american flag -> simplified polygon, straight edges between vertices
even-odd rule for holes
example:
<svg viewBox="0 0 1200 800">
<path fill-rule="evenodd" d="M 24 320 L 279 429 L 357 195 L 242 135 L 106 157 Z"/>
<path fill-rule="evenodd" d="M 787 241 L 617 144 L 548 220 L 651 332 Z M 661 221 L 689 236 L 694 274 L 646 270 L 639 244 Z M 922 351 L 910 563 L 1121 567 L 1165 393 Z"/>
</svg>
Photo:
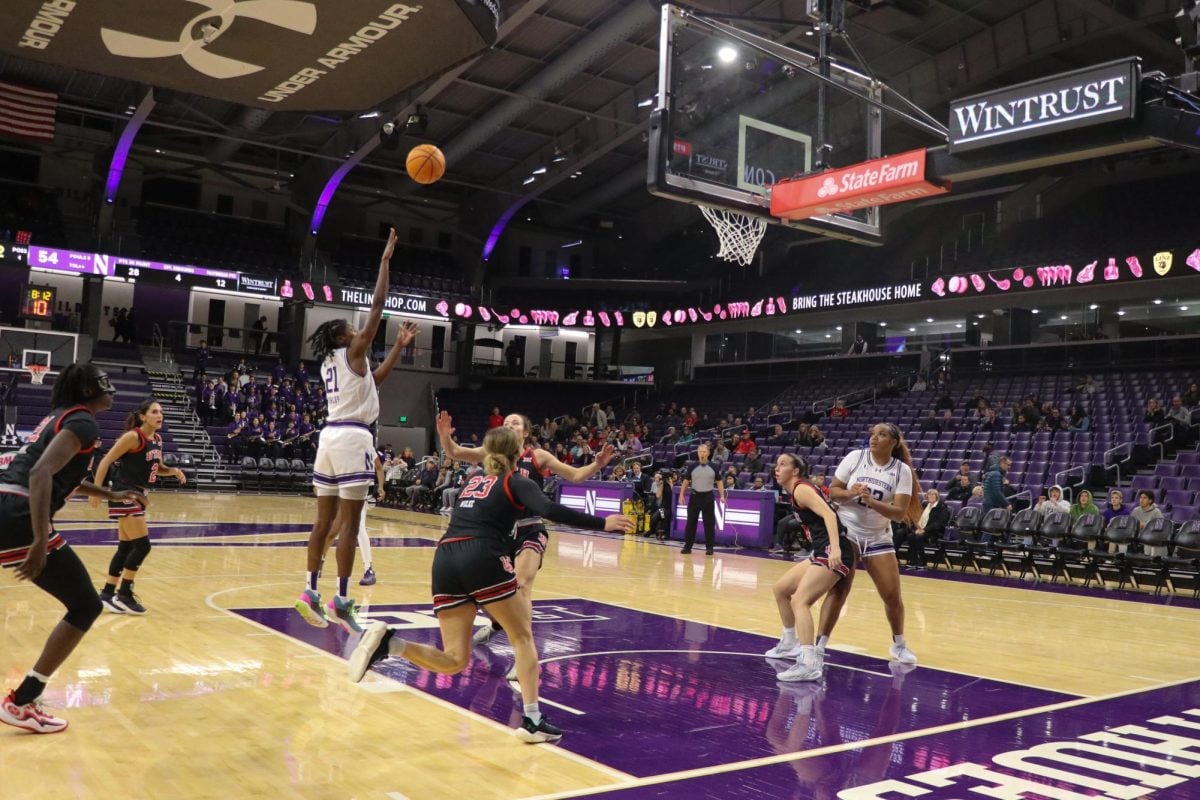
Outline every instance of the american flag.
<svg viewBox="0 0 1200 800">
<path fill-rule="evenodd" d="M 58 98 L 56 93 L 37 90 L 0 81 L 0 133 L 36 140 L 53 140 L 55 129 L 55 116 Z"/>
</svg>

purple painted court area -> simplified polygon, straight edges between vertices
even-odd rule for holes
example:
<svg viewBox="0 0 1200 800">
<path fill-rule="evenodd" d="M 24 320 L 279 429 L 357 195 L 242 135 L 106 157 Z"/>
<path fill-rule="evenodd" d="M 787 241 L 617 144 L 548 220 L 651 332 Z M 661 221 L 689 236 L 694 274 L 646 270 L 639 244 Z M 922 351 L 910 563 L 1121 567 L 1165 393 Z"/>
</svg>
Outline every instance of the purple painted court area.
<svg viewBox="0 0 1200 800">
<path fill-rule="evenodd" d="M 1151 797 L 1157 800 L 1195 800 L 1200 791 L 1200 681 L 1183 684 L 947 732 L 922 735 L 900 741 L 760 766 L 587 795 L 610 800 L 653 798 L 685 798 L 689 800 L 726 800 L 756 797 L 892 800 L 904 797 L 947 800 L 975 797 L 1050 797 L 1084 800 L 1089 797 Z M 845 741 L 842 721 L 830 707 L 830 691 L 810 698 L 798 697 L 779 716 L 793 715 L 793 726 L 811 730 L 808 747 L 836 746 Z M 1055 795 L 1038 793 L 1038 787 L 1054 786 Z"/>
<path fill-rule="evenodd" d="M 825 730 L 797 710 L 810 702 L 814 687 L 777 683 L 775 676 L 788 662 L 768 661 L 761 654 L 775 642 L 765 637 L 579 599 L 535 603 L 535 631 L 541 656 L 543 710 L 567 732 L 560 746 L 635 776 L 650 776 L 801 751 L 831 743 L 831 735 L 839 743 L 933 727 L 1063 701 L 1067 695 L 922 667 L 894 675 L 886 661 L 831 650 L 826 685 L 819 703 L 826 726 Z M 513 659 L 505 637 L 498 637 L 487 647 L 476 647 L 474 663 L 459 677 L 436 676 L 395 658 L 376 665 L 377 672 L 509 726 L 520 722 L 520 700 L 503 678 Z M 338 629 L 309 627 L 292 609 L 236 609 L 238 614 L 345 658 L 354 642 Z M 386 622 L 411 641 L 440 643 L 436 622 L 427 606 L 371 606 L 365 615 Z"/>
<path fill-rule="evenodd" d="M 200 547 L 282 547 L 301 548 L 306 546 L 305 540 L 263 542 L 253 541 L 227 541 L 231 538 L 285 534 L 308 535 L 312 525 L 301 523 L 246 523 L 215 522 L 211 523 L 148 525 L 154 545 L 174 545 Z M 79 546 L 114 545 L 118 542 L 116 522 L 86 528 L 64 527 L 61 532 L 68 543 Z M 372 547 L 435 547 L 436 541 L 411 537 L 399 537 L 371 538 Z M 193 541 L 207 538 L 220 538 L 226 541 Z"/>
</svg>

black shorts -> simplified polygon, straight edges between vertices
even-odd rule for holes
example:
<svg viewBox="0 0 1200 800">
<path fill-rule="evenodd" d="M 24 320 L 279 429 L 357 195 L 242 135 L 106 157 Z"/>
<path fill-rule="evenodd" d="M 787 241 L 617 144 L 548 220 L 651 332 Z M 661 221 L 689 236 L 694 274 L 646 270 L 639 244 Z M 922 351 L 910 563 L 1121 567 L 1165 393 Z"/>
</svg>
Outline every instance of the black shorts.
<svg viewBox="0 0 1200 800">
<path fill-rule="evenodd" d="M 518 554 L 524 549 L 530 549 L 537 553 L 541 559 L 544 555 L 548 541 L 548 532 L 543 519 L 536 517 L 517 520 L 513 532 L 515 541 L 514 552 Z"/>
<path fill-rule="evenodd" d="M 29 547 L 33 541 L 33 531 L 28 497 L 15 494 L 0 493 L 0 568 L 14 568 L 24 562 L 28 554 Z M 62 536 L 51 529 L 47 552 L 52 552 L 67 545 Z"/>
<path fill-rule="evenodd" d="M 108 500 L 107 504 L 108 516 L 109 520 L 119 520 L 128 516 L 145 517 L 145 508 L 136 502 L 128 501 L 116 501 Z M 136 491 L 146 495 L 147 489 L 140 487 L 131 486 L 114 482 L 112 487 L 114 492 Z"/>
<path fill-rule="evenodd" d="M 432 567 L 432 584 L 433 606 L 435 613 L 471 602 L 481 606 L 509 598 L 515 594 L 518 588 L 512 554 L 507 543 L 494 538 L 468 538 L 443 541 L 437 546 Z"/>
<path fill-rule="evenodd" d="M 839 531 L 838 538 L 842 563 L 840 567 L 833 571 L 841 577 L 849 575 L 854 561 L 854 548 L 844 532 Z M 827 569 L 831 569 L 829 565 L 828 556 L 830 541 L 826 534 L 819 534 L 811 539 L 812 553 L 809 560 Z"/>
</svg>

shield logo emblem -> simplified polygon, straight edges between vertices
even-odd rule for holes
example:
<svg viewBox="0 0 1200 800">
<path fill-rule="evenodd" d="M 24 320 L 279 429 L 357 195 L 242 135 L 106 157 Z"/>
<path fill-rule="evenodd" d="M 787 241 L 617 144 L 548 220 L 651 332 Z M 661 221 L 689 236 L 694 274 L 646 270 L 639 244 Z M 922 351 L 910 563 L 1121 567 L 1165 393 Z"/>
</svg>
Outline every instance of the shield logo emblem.
<svg viewBox="0 0 1200 800">
<path fill-rule="evenodd" d="M 645 313 L 645 320 L 648 327 L 654 327 L 658 321 L 658 317 L 657 312 L 652 310 Z"/>
<path fill-rule="evenodd" d="M 1169 273 L 1173 265 L 1173 253 L 1170 251 L 1164 251 L 1155 254 L 1153 258 L 1153 266 L 1156 273 L 1160 276 L 1164 276 Z"/>
<path fill-rule="evenodd" d="M 642 311 L 635 311 L 632 316 L 633 324 L 638 328 L 642 328 L 646 323 L 646 313 Z"/>
</svg>

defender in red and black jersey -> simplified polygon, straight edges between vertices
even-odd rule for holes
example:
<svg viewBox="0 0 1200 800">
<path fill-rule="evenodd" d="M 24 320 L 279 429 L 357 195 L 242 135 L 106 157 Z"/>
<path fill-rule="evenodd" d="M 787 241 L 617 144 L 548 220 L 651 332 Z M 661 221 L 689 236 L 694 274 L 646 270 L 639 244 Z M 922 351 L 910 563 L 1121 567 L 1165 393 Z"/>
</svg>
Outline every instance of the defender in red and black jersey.
<svg viewBox="0 0 1200 800">
<path fill-rule="evenodd" d="M 485 474 L 472 477 L 459 494 L 446 532 L 439 542 L 432 566 L 432 594 L 445 650 L 397 639 L 383 623 L 371 624 L 350 659 L 350 678 L 360 681 L 372 663 L 392 655 L 406 658 L 421 667 L 443 674 L 456 674 L 464 670 L 470 662 L 472 624 L 479 606 L 486 606 L 507 632 L 515 654 L 517 679 L 521 687 L 525 716 L 515 735 L 527 742 L 557 741 L 562 732 L 545 720 L 538 707 L 538 659 L 532 636 L 531 607 L 523 591 L 518 593 L 519 581 L 512 554 L 510 532 L 521 515 L 535 514 L 560 523 L 597 530 L 633 532 L 633 519 L 619 514 L 603 519 L 577 512 L 549 500 L 532 480 L 513 472 L 522 450 L 517 433 L 503 426 L 489 430 L 484 440 Z"/>
<path fill-rule="evenodd" d="M 813 556 L 793 567 L 775 583 L 773 590 L 783 627 L 783 634 L 778 644 L 764 654 L 769 658 L 796 658 L 796 663 L 776 676 L 783 681 L 818 681 L 823 675 L 823 652 L 815 645 L 816 633 L 811 609 L 817 600 L 836 589 L 847 592 L 851 583 L 846 578 L 856 555 L 835 510 L 818 488 L 808 481 L 809 463 L 800 456 L 784 453 L 779 456 L 775 466 L 776 483 L 791 499 L 791 508 L 808 531 Z"/>
<path fill-rule="evenodd" d="M 102 610 L 84 565 L 59 534 L 52 530 L 52 516 L 75 490 L 106 499 L 115 499 L 119 496 L 84 480 L 100 435 L 94 414 L 111 409 L 114 390 L 106 375 L 93 364 L 71 364 L 61 371 L 54 382 L 51 399 L 52 411 L 38 426 L 6 470 L 0 473 L 0 565 L 13 568 L 18 580 L 30 580 L 60 601 L 68 609 L 43 648 L 40 657 L 18 688 L 0 701 L 0 721 L 36 733 L 53 733 L 66 729 L 67 721 L 47 713 L 37 701 L 50 677 L 75 648 Z"/>
<path fill-rule="evenodd" d="M 114 464 L 116 468 L 111 480 L 114 491 L 147 491 L 162 476 L 174 477 L 185 485 L 186 477 L 182 470 L 162 465 L 162 441 L 159 433 L 164 419 L 162 406 L 152 398 L 143 401 L 125 420 L 126 430 L 104 457 L 97 468 L 95 479 L 97 484 L 104 485 Z M 108 505 L 108 518 L 118 522 L 118 546 L 109 566 L 107 579 L 99 594 L 105 610 L 115 613 L 142 615 L 147 611 L 134 594 L 134 579 L 152 548 L 143 507 L 138 503 L 109 500 Z"/>
<path fill-rule="evenodd" d="M 576 467 L 565 464 L 544 449 L 530 445 L 531 422 L 522 414 L 509 414 L 504 418 L 502 427 L 512 430 L 522 444 L 516 467 L 523 476 L 536 481 L 540 489 L 544 475 L 552 474 L 574 483 L 582 482 L 598 474 L 614 457 L 615 451 L 611 445 L 604 447 L 591 464 Z M 517 578 L 523 594 L 531 604 L 533 582 L 541 566 L 548 541 L 548 533 L 542 520 L 537 515 L 526 515 L 518 520 L 513 530 L 513 555 Z M 482 448 L 467 448 L 456 443 L 452 437 L 454 430 L 451 417 L 447 412 L 440 412 L 437 421 L 437 428 L 443 451 L 453 459 L 473 463 L 482 463 L 484 452 Z M 474 640 L 477 644 L 484 643 L 502 629 L 498 626 L 489 623 L 476 632 Z M 510 679 L 515 680 L 510 670 Z"/>
</svg>

